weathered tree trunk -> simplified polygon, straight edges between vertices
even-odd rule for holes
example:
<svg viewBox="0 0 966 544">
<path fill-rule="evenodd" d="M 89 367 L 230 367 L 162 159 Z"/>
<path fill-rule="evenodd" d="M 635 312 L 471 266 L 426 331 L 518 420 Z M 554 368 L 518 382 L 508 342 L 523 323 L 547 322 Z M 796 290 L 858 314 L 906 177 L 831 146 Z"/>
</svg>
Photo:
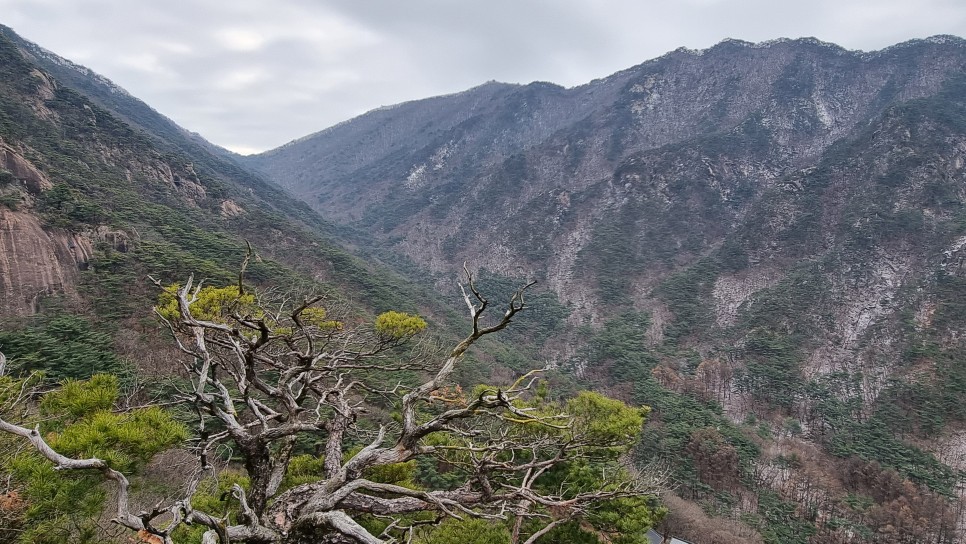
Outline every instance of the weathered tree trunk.
<svg viewBox="0 0 966 544">
<path fill-rule="evenodd" d="M 270 498 L 274 496 L 280 486 L 290 459 L 295 440 L 294 436 L 286 437 L 274 452 L 268 445 L 257 440 L 243 448 L 245 452 L 245 467 L 250 478 L 251 482 L 248 498 L 249 505 L 257 516 L 262 516 L 266 509 Z"/>
</svg>

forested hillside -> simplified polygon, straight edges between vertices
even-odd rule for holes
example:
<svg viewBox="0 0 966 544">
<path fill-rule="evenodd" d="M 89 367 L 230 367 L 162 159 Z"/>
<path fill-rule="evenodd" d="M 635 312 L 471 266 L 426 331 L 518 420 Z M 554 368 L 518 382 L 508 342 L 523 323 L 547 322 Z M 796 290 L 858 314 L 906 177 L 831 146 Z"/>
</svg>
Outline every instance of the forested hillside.
<svg viewBox="0 0 966 544">
<path fill-rule="evenodd" d="M 376 232 L 382 243 L 445 278 L 466 261 L 495 275 L 537 277 L 551 286 L 566 312 L 567 327 L 555 330 L 543 353 L 571 373 L 611 394 L 655 408 L 637 461 L 663 460 L 672 466 L 679 496 L 700 506 L 673 509 L 665 527 L 697 542 L 956 542 L 963 538 L 964 423 L 962 250 L 966 245 L 966 41 L 941 35 L 863 54 L 811 39 L 751 43 L 729 40 L 703 51 L 681 50 L 571 90 L 540 82 L 523 86 L 492 83 L 457 94 L 380 109 L 246 160 L 334 220 Z M 701 532 L 701 511 L 747 524 Z"/>
</svg>

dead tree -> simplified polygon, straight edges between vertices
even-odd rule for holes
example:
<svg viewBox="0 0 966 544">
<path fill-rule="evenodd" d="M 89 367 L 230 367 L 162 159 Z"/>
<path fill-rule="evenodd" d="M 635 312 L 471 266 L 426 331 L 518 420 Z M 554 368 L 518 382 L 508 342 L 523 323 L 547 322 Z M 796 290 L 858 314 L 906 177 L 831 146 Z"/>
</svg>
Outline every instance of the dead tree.
<svg viewBox="0 0 966 544">
<path fill-rule="evenodd" d="M 191 504 L 200 476 L 189 479 L 183 499 L 135 514 L 130 507 L 127 478 L 100 459 L 69 459 L 50 448 L 38 428 L 30 429 L 0 420 L 0 429 L 27 438 L 42 455 L 62 469 L 98 470 L 117 487 L 116 523 L 139 533 L 142 538 L 171 544 L 173 531 L 182 523 L 207 526 L 204 543 L 252 542 L 267 543 L 351 542 L 370 544 L 412 541 L 416 513 L 431 512 L 435 517 L 513 519 L 514 540 L 530 544 L 557 525 L 585 515 L 603 501 L 653 494 L 659 483 L 608 465 L 597 488 L 574 489 L 564 484 L 550 490 L 540 487 L 539 478 L 560 465 L 578 459 L 603 459 L 637 439 L 632 433 L 604 438 L 580 423 L 559 404 L 535 402 L 532 391 L 540 373 L 531 372 L 503 388 L 483 387 L 468 397 L 451 394 L 451 375 L 467 351 L 481 338 L 506 328 L 525 307 L 525 287 L 514 293 L 500 314 L 487 321 L 490 305 L 468 273 L 463 295 L 473 329 L 432 367 L 419 353 L 400 348 L 412 338 L 414 330 L 355 327 L 321 319 L 316 297 L 288 309 L 245 291 L 240 281 L 234 298 L 217 315 L 198 309 L 207 291 L 190 280 L 169 294 L 177 302 L 175 315 L 159 312 L 188 361 L 184 364 L 192 383 L 183 400 L 199 414 L 198 438 L 191 445 L 205 469 L 220 444 L 230 444 L 252 483 L 247 490 L 236 484 L 230 492 L 240 506 L 240 516 L 232 522 L 221 513 L 196 511 Z M 422 490 L 374 481 L 366 476 L 373 468 L 409 461 L 421 456 L 435 456 L 459 467 L 466 476 L 462 485 L 450 490 Z M 322 441 L 324 476 L 317 481 L 282 490 L 281 485 L 298 442 L 302 436 Z M 378 422 L 367 436 L 357 424 L 366 418 L 366 409 L 379 404 L 397 409 L 399 418 Z M 375 535 L 357 521 L 365 515 L 384 519 L 389 527 Z M 386 376 L 410 376 L 415 370 L 428 377 L 421 383 L 387 382 Z M 365 444 L 350 456 L 350 443 Z"/>
</svg>

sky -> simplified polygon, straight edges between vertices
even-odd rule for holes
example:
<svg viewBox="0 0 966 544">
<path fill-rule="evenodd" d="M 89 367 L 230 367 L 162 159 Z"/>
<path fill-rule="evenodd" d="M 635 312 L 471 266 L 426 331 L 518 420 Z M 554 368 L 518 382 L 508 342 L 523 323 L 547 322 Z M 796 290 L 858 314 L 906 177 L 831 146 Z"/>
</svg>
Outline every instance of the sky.
<svg viewBox="0 0 966 544">
<path fill-rule="evenodd" d="M 704 49 L 728 37 L 756 42 L 783 37 L 815 37 L 850 49 L 873 50 L 911 39 L 946 33 L 966 38 L 966 0 L 405 0 L 0 0 L 0 22 L 49 50 L 104 75 L 175 122 L 217 144 L 243 154 L 267 150 L 381 106 L 465 90 L 491 80 L 514 83 L 549 81 L 570 87 L 612 74 L 681 47 Z"/>
</svg>

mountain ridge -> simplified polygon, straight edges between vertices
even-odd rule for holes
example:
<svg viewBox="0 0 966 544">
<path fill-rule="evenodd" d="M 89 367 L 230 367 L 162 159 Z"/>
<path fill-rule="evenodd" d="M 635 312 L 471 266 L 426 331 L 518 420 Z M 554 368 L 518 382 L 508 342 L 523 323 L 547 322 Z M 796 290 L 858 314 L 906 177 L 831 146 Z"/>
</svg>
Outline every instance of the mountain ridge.
<svg viewBox="0 0 966 544">
<path fill-rule="evenodd" d="M 606 76 L 597 78 L 568 87 L 551 81 L 533 81 L 526 83 L 512 83 L 490 80 L 464 90 L 380 106 L 353 117 L 343 120 L 323 129 L 300 136 L 271 149 L 247 154 L 236 154 L 242 157 L 250 157 L 269 154 L 281 149 L 327 133 L 356 119 L 375 113 L 393 109 L 416 102 L 451 97 L 471 92 L 481 87 L 492 85 L 519 87 L 535 84 L 549 84 L 565 90 L 571 90 L 596 84 L 605 80 L 654 62 L 676 53 L 683 53 L 700 56 L 720 45 L 731 44 L 758 49 L 789 43 L 808 43 L 825 47 L 845 53 L 872 58 L 908 47 L 914 47 L 920 43 L 945 45 L 951 43 L 963 43 L 966 39 L 950 34 L 938 34 L 923 38 L 914 38 L 879 49 L 870 50 L 848 49 L 831 42 L 812 37 L 786 38 L 784 37 L 755 42 L 734 38 L 725 38 L 715 44 L 703 49 L 699 49 L 682 46 L 656 57 Z"/>
</svg>

